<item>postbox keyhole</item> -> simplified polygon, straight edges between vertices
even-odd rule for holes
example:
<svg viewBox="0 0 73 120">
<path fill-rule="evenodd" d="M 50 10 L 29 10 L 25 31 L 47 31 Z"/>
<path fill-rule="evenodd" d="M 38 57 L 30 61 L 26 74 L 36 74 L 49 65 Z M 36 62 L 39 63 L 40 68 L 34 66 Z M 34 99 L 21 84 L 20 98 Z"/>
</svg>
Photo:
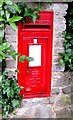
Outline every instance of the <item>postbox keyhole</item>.
<svg viewBox="0 0 73 120">
<path fill-rule="evenodd" d="M 29 73 L 29 68 L 26 69 L 27 73 L 28 75 Z"/>
</svg>

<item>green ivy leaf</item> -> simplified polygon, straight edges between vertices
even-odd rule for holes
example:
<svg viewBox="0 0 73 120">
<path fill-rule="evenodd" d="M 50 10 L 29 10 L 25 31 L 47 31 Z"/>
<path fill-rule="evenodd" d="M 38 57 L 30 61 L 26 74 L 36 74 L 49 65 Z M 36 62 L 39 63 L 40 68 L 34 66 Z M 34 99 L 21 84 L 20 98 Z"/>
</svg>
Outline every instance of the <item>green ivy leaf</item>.
<svg viewBox="0 0 73 120">
<path fill-rule="evenodd" d="M 14 108 L 15 107 L 18 105 L 19 105 L 19 104 L 18 100 L 14 100 L 16 99 L 12 100 L 12 104 Z"/>
<path fill-rule="evenodd" d="M 22 86 L 21 85 L 20 90 L 23 90 L 24 87 Z"/>
<path fill-rule="evenodd" d="M 72 7 L 70 14 L 73 14 L 73 9 Z"/>
<path fill-rule="evenodd" d="M 9 98 L 11 96 L 10 91 L 10 87 L 8 87 L 6 91 L 7 93 L 7 97 Z"/>
<path fill-rule="evenodd" d="M 20 56 L 20 53 L 16 53 L 16 56 Z"/>
<path fill-rule="evenodd" d="M 66 31 L 63 31 L 62 35 L 63 33 L 64 37 L 66 35 Z"/>
<path fill-rule="evenodd" d="M 52 4 L 52 0 L 47 0 L 47 3 L 51 5 Z"/>
<path fill-rule="evenodd" d="M 20 14 L 21 12 L 21 11 L 17 5 L 13 3 L 13 6 L 17 12 L 18 11 Z"/>
<path fill-rule="evenodd" d="M 12 55 L 13 59 L 16 60 L 16 55 Z"/>
<path fill-rule="evenodd" d="M 2 56 L 0 54 L 0 62 L 2 62 Z"/>
<path fill-rule="evenodd" d="M 70 56 L 71 52 L 71 49 L 66 49 L 66 51 Z"/>
<path fill-rule="evenodd" d="M 73 60 L 69 59 L 69 63 L 71 63 L 71 61 Z"/>
<path fill-rule="evenodd" d="M 19 72 L 18 68 L 14 71 L 18 73 Z"/>
<path fill-rule="evenodd" d="M 0 12 L 2 18 L 3 16 L 4 18 L 4 10 L 1 10 L 1 14 Z"/>
<path fill-rule="evenodd" d="M 5 0 L 7 1 L 5 3 L 8 5 L 12 5 L 13 4 L 12 1 Z"/>
<path fill-rule="evenodd" d="M 16 115 L 16 113 L 17 112 L 13 111 L 13 115 Z"/>
<path fill-rule="evenodd" d="M 37 16 L 36 18 L 36 15 L 33 15 L 33 19 L 32 17 L 33 21 L 34 25 L 35 24 Z"/>
<path fill-rule="evenodd" d="M 38 10 L 42 12 L 43 9 L 42 8 L 41 4 L 39 2 L 38 6 Z"/>
<path fill-rule="evenodd" d="M 63 56 L 63 53 L 59 53 L 58 52 L 59 56 Z"/>
<path fill-rule="evenodd" d="M 71 45 L 70 43 L 67 43 L 65 47 L 67 48 L 65 49 L 69 49 Z"/>
<path fill-rule="evenodd" d="M 26 58 L 28 62 L 34 61 L 35 60 L 31 57 L 28 57 Z"/>
<path fill-rule="evenodd" d="M 0 22 L 4 21 L 6 20 L 1 17 L 0 18 Z"/>
<path fill-rule="evenodd" d="M 8 20 L 7 21 L 11 23 L 21 20 L 23 17 L 19 16 L 14 16 Z"/>
<path fill-rule="evenodd" d="M 0 84 L 2 80 L 2 75 L 0 75 Z"/>
<path fill-rule="evenodd" d="M 66 34 L 65 37 L 67 39 L 71 39 L 71 36 L 68 34 Z"/>
<path fill-rule="evenodd" d="M 64 61 L 61 57 L 59 61 L 64 68 L 65 64 Z"/>
<path fill-rule="evenodd" d="M 3 37 L 4 37 L 4 30 L 2 31 L 1 29 L 0 34 L 0 38 Z"/>
<path fill-rule="evenodd" d="M 73 22 L 70 22 L 69 26 L 73 27 Z"/>
<path fill-rule="evenodd" d="M 8 111 L 6 111 L 6 116 L 8 116 Z"/>
<path fill-rule="evenodd" d="M 11 22 L 9 22 L 9 23 L 15 31 L 17 31 L 17 27 L 15 23 Z"/>
<path fill-rule="evenodd" d="M 0 52 L 1 56 L 2 54 L 2 59 L 5 59 L 6 58 L 6 54 L 4 52 Z"/>
<path fill-rule="evenodd" d="M 4 28 L 4 24 L 2 24 L 1 23 L 0 28 Z"/>
<path fill-rule="evenodd" d="M 26 60 L 26 56 L 24 55 L 23 55 L 19 57 L 19 61 L 23 63 L 24 61 L 25 58 Z"/>
<path fill-rule="evenodd" d="M 0 0 L 0 6 L 1 8 L 3 4 L 3 0 Z"/>
<path fill-rule="evenodd" d="M 9 19 L 10 15 L 11 14 L 7 11 L 6 10 L 6 15 L 7 21 Z"/>
<path fill-rule="evenodd" d="M 68 61 L 69 58 L 68 54 L 65 54 L 64 57 L 65 62 Z"/>
</svg>

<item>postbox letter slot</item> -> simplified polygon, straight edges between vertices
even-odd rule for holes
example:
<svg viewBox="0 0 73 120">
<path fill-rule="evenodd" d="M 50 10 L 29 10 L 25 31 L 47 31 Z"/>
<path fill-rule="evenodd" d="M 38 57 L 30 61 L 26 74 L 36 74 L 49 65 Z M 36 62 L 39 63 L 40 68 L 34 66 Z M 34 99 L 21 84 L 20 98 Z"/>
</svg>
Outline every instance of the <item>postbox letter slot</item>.
<svg viewBox="0 0 73 120">
<path fill-rule="evenodd" d="M 42 28 L 43 29 L 44 28 L 49 29 L 50 27 L 50 25 L 45 25 L 47 24 L 43 25 L 25 25 L 25 29 L 29 29 L 27 28 L 31 29 L 38 28 L 36 29 Z"/>
</svg>

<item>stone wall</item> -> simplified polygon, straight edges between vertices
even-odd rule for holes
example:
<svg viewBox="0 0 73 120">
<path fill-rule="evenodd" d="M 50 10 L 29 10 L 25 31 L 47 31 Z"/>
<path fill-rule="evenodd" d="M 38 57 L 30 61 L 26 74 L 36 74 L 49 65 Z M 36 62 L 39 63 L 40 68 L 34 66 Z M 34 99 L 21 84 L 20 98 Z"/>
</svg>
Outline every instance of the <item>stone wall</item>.
<svg viewBox="0 0 73 120">
<path fill-rule="evenodd" d="M 14 117 L 31 118 L 71 118 L 71 80 L 68 74 L 64 72 L 64 67 L 61 66 L 59 62 L 60 55 L 59 57 L 58 53 L 60 52 L 64 52 L 63 42 L 64 40 L 64 36 L 62 34 L 63 30 L 67 29 L 66 28 L 66 22 L 64 16 L 66 15 L 66 11 L 68 7 L 68 5 L 63 3 L 64 4 L 58 3 L 54 3 L 50 6 L 45 3 L 42 3 L 43 9 L 49 11 L 49 10 L 53 10 L 54 12 L 54 23 L 53 46 L 53 51 L 52 68 L 52 81 L 51 88 L 52 86 L 51 93 L 51 97 L 40 98 L 36 98 L 26 99 L 22 100 L 22 102 L 20 108 L 15 110 L 16 112 L 16 116 Z M 6 31 L 6 39 L 11 43 L 13 50 L 14 48 L 17 52 L 17 36 L 18 36 L 16 32 L 8 25 L 6 27 L 5 33 Z M 15 74 L 14 73 L 15 68 L 16 70 L 16 63 L 12 58 L 7 55 L 7 59 L 6 61 L 7 65 L 6 69 L 7 71 L 11 70 L 10 71 L 9 75 Z M 27 2 L 28 6 L 36 7 L 37 3 L 28 3 Z M 11 115 L 10 117 L 12 117 Z"/>
</svg>

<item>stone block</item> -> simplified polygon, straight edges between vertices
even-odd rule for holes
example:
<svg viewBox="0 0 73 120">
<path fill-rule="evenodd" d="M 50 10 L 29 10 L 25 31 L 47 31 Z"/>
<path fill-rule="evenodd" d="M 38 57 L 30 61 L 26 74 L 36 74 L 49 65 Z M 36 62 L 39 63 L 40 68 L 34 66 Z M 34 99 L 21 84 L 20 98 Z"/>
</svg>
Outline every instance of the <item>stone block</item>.
<svg viewBox="0 0 73 120">
<path fill-rule="evenodd" d="M 53 88 L 52 87 L 51 94 L 59 94 L 60 93 L 60 89 L 58 88 Z"/>
<path fill-rule="evenodd" d="M 71 93 L 73 93 L 73 86 L 71 86 Z"/>
<path fill-rule="evenodd" d="M 65 73 L 63 72 L 58 72 L 60 71 L 56 72 L 53 72 L 52 75 L 53 80 L 56 80 L 65 78 Z"/>
<path fill-rule="evenodd" d="M 14 29 L 9 25 L 6 25 L 5 32 L 7 35 L 17 35 L 16 31 L 12 30 Z"/>
<path fill-rule="evenodd" d="M 43 102 L 45 98 L 44 99 L 42 98 L 31 98 L 31 100 L 29 99 L 23 99 L 21 103 L 21 107 L 29 107 L 29 106 L 33 107 L 37 105 L 42 104 L 42 102 Z"/>
<path fill-rule="evenodd" d="M 55 38 L 54 43 L 54 47 L 58 47 L 63 48 L 64 47 L 63 42 L 64 42 L 64 38 L 58 38 L 60 39 Z"/>
<path fill-rule="evenodd" d="M 7 35 L 6 33 L 5 37 L 7 41 L 8 42 L 12 43 L 13 42 L 17 42 L 18 37 L 17 39 L 17 33 L 16 35 L 12 34 L 14 35 Z"/>
<path fill-rule="evenodd" d="M 6 64 L 7 68 L 16 68 L 16 61 L 15 61 L 12 59 L 8 59 L 7 61 L 6 59 Z"/>
<path fill-rule="evenodd" d="M 71 104 L 71 95 L 69 94 L 70 95 L 66 95 L 62 93 L 58 95 L 57 98 L 56 102 L 55 103 L 55 109 L 57 109 L 70 106 Z"/>
<path fill-rule="evenodd" d="M 35 109 L 34 107 L 34 117 L 37 118 L 53 118 L 54 116 L 54 114 L 52 106 L 48 105 L 41 105 L 43 106 L 38 105 Z"/>
<path fill-rule="evenodd" d="M 62 87 L 69 86 L 69 81 L 67 79 L 63 78 L 56 80 L 52 80 L 52 87 Z"/>
<path fill-rule="evenodd" d="M 68 108 L 63 108 L 55 111 L 56 113 L 56 117 L 58 118 L 71 118 L 71 110 Z M 70 119 L 68 119 L 68 120 L 69 120 Z"/>
<path fill-rule="evenodd" d="M 68 86 L 64 88 L 63 87 L 62 92 L 65 94 L 70 94 L 71 92 L 71 86 Z"/>
<path fill-rule="evenodd" d="M 16 118 L 17 118 L 17 116 L 24 116 L 25 117 L 26 116 L 30 117 L 30 118 L 53 118 L 54 116 L 53 106 L 48 104 L 35 104 L 35 105 L 33 105 L 33 101 L 39 101 L 40 99 L 39 98 L 38 99 L 37 98 L 29 100 L 27 98 L 26 100 L 23 100 L 24 103 L 27 105 L 22 106 L 21 108 L 18 109 L 15 109 L 16 112 Z M 42 98 L 42 101 L 43 101 L 43 98 Z M 27 102 L 25 103 L 25 101 Z M 31 105 L 32 102 L 32 105 Z M 34 102 L 35 103 L 35 102 Z M 28 104 L 27 104 L 28 103 Z M 30 104 L 29 103 L 30 103 Z"/>
<path fill-rule="evenodd" d="M 49 98 L 49 104 L 54 104 L 57 97 L 57 95 L 51 95 Z"/>
<path fill-rule="evenodd" d="M 71 104 L 73 104 L 73 93 L 71 93 Z"/>
<path fill-rule="evenodd" d="M 9 78 L 10 77 L 13 76 L 16 76 L 15 70 L 17 69 L 15 68 L 10 68 L 12 69 L 8 68 L 5 68 L 5 69 L 8 73 Z"/>
<path fill-rule="evenodd" d="M 63 66 L 59 63 L 51 65 L 53 66 L 53 72 L 64 71 L 64 69 L 66 68 L 62 67 Z"/>
<path fill-rule="evenodd" d="M 57 56 L 59 56 L 59 53 L 64 53 L 65 51 L 65 49 L 64 48 L 56 47 L 54 49 L 54 54 L 52 55 Z"/>
<path fill-rule="evenodd" d="M 53 62 L 51 63 L 56 64 L 58 64 L 56 63 L 60 64 L 59 61 L 61 57 L 62 56 L 57 55 L 59 56 L 53 56 L 52 60 Z"/>
<path fill-rule="evenodd" d="M 63 31 L 56 32 L 55 30 L 55 37 L 59 39 L 60 37 L 63 38 L 64 38 L 64 35 L 62 33 Z"/>
<path fill-rule="evenodd" d="M 73 120 L 73 103 L 71 106 L 71 116 L 72 120 Z"/>
</svg>

